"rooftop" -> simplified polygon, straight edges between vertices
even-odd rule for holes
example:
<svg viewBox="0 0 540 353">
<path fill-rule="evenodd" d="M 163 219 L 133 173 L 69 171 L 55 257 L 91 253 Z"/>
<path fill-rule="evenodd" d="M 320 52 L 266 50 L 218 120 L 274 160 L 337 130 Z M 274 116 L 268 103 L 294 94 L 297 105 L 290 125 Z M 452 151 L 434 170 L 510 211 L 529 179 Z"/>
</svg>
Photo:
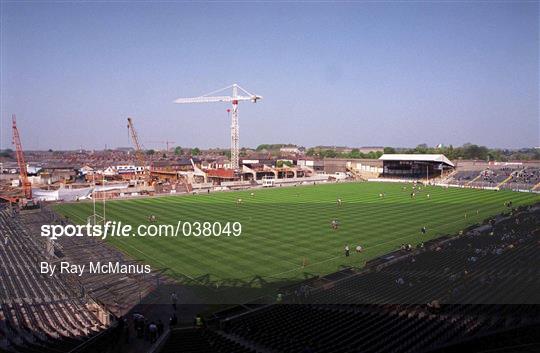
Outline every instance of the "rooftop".
<svg viewBox="0 0 540 353">
<path fill-rule="evenodd" d="M 435 162 L 439 162 L 444 163 L 453 167 L 454 165 L 447 157 L 442 154 L 384 154 L 378 159 L 385 161 L 416 161 Z"/>
</svg>

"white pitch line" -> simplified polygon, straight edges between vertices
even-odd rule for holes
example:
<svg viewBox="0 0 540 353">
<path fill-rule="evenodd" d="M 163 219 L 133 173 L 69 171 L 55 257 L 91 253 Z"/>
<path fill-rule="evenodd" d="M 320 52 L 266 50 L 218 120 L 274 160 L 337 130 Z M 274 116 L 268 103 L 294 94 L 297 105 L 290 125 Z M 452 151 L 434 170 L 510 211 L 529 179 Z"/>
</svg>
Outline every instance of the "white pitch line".
<svg viewBox="0 0 540 353">
<path fill-rule="evenodd" d="M 124 244 L 129 246 L 145 256 L 152 259 L 166 268 L 167 268 L 171 267 L 153 257 L 145 253 L 137 248 L 133 245 L 128 243 L 129 242 L 124 242 Z M 178 273 L 180 274 L 204 286 L 204 284 L 192 277 L 188 275 L 183 273 Z M 81 216 L 75 215 L 73 216 L 84 222 L 85 221 Z M 117 249 L 119 248 L 115 246 L 116 250 Z M 105 244 L 106 242 L 102 240 Z"/>
<path fill-rule="evenodd" d="M 282 272 L 268 276 L 269 277 L 273 277 L 281 275 L 287 273 L 295 271 L 312 266 L 330 261 L 340 258 L 342 255 L 330 258 L 317 262 L 308 265 L 295 268 Z M 386 244 L 391 243 L 397 240 L 400 240 L 418 236 L 413 234 L 411 235 L 410 235 L 398 238 L 393 238 L 393 239 L 386 242 L 380 243 L 377 244 L 367 249 L 364 249 L 367 251 L 378 247 Z M 459 221 L 455 221 L 443 224 L 435 229 L 452 224 L 457 223 L 463 221 L 461 220 L 457 220 Z"/>
<path fill-rule="evenodd" d="M 334 260 L 343 256 L 341 255 L 333 257 L 327 259 L 304 266 L 296 267 L 292 269 L 271 275 L 267 276 L 271 278 L 273 277 L 303 269 Z M 379 243 L 365 250 L 368 251 L 375 248 L 400 240 L 407 239 L 413 237 L 417 237 L 418 235 L 413 234 L 398 238 L 394 238 L 388 241 L 381 243 Z M 131 244 L 127 244 L 142 254 L 167 267 L 164 263 L 158 260 L 153 257 L 146 254 Z M 437 229 L 449 225 L 464 221 L 461 219 L 455 221 L 443 224 L 433 229 Z M 190 279 L 202 285 L 204 285 L 192 277 L 182 273 L 179 273 Z M 290 264 L 295 264 L 288 260 L 281 260 Z M 85 220 L 79 216 L 75 215 L 75 217 L 83 221 Z M 265 239 L 272 239 L 271 237 L 267 238 L 263 237 Z M 477 215 L 477 217 L 481 217 L 481 215 Z M 474 216 L 470 218 L 473 219 Z M 487 215 L 483 217 L 488 217 Z"/>
</svg>

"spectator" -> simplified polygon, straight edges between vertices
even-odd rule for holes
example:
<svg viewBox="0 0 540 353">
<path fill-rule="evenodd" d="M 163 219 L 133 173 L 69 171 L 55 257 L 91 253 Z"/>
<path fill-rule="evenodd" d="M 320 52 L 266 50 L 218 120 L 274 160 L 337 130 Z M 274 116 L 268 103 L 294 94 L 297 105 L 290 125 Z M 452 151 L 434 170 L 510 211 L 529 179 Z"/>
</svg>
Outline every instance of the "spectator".
<svg viewBox="0 0 540 353">
<path fill-rule="evenodd" d="M 204 327 L 204 322 L 202 317 L 199 313 L 195 318 L 194 323 L 196 327 L 200 328 Z"/>
<path fill-rule="evenodd" d="M 176 315 L 177 314 L 173 312 L 169 320 L 169 323 L 170 327 L 174 327 L 178 323 L 178 319 Z"/>
<path fill-rule="evenodd" d="M 157 339 L 157 329 L 158 331 L 156 324 L 153 322 L 151 322 L 148 327 L 149 333 L 150 342 L 153 343 L 155 343 Z"/>
<path fill-rule="evenodd" d="M 171 300 L 173 308 L 176 312 L 177 309 L 177 302 L 178 298 L 175 292 L 174 291 L 171 295 Z"/>
</svg>

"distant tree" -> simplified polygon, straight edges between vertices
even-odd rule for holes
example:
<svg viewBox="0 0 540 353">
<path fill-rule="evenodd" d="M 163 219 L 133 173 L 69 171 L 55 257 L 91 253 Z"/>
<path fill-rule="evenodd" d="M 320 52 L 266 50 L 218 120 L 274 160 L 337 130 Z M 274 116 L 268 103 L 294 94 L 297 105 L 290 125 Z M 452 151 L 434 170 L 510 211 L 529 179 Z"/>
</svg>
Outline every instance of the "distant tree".
<svg viewBox="0 0 540 353">
<path fill-rule="evenodd" d="M 468 159 L 474 159 L 487 160 L 488 156 L 488 151 L 487 147 L 483 146 L 479 146 L 474 144 L 466 143 L 468 144 L 463 145 L 463 158 Z"/>
<path fill-rule="evenodd" d="M 362 154 L 359 150 L 358 148 L 353 148 L 350 153 L 349 153 L 347 157 L 350 158 L 357 159 L 362 158 Z"/>
<path fill-rule="evenodd" d="M 5 149 L 1 151 L 0 152 L 0 157 L 11 157 L 13 153 L 13 150 L 12 150 L 8 148 L 9 149 Z"/>
<path fill-rule="evenodd" d="M 174 152 L 175 155 L 181 155 L 182 153 L 182 148 L 180 146 L 176 146 L 178 147 L 175 147 Z"/>
<path fill-rule="evenodd" d="M 449 145 L 449 146 L 444 148 L 443 151 L 441 151 L 447 158 L 452 159 L 450 160 L 456 159 L 456 155 L 455 151 L 453 147 L 453 145 Z"/>
<path fill-rule="evenodd" d="M 315 150 L 314 148 L 310 148 L 306 151 L 306 155 L 309 156 L 314 156 L 315 154 Z"/>
<path fill-rule="evenodd" d="M 376 152 L 375 151 L 371 151 L 367 153 L 367 158 L 370 159 L 377 159 L 378 157 Z"/>
<path fill-rule="evenodd" d="M 338 153 L 334 150 L 328 149 L 324 151 L 321 151 L 321 157 L 328 158 L 333 158 L 337 157 Z"/>
<path fill-rule="evenodd" d="M 415 153 L 423 154 L 428 153 L 428 150 L 429 148 L 427 144 L 423 143 L 424 144 L 419 144 L 415 149 Z"/>
<path fill-rule="evenodd" d="M 534 148 L 532 152 L 533 156 L 532 155 L 532 159 L 536 160 L 540 160 L 540 148 Z"/>
<path fill-rule="evenodd" d="M 192 156 L 196 156 L 200 154 L 200 149 L 197 147 L 193 148 L 192 148 L 190 152 L 190 153 Z"/>
<path fill-rule="evenodd" d="M 288 166 L 291 167 L 293 165 L 291 161 L 287 161 L 279 160 L 276 163 L 276 167 L 280 168 L 284 166 Z"/>
<path fill-rule="evenodd" d="M 280 148 L 285 147 L 297 147 L 297 145 L 290 143 L 286 144 L 261 144 L 256 147 L 256 151 L 260 152 L 261 151 L 279 150 Z"/>
<path fill-rule="evenodd" d="M 150 149 L 146 151 L 146 154 L 149 155 L 153 155 L 155 154 L 155 150 L 151 149 Z"/>
<path fill-rule="evenodd" d="M 501 154 L 499 150 L 490 150 L 488 153 L 488 160 L 491 161 L 501 161 Z"/>
<path fill-rule="evenodd" d="M 384 153 L 387 154 L 395 154 L 396 152 L 396 150 L 392 147 L 385 147 L 384 149 Z"/>
<path fill-rule="evenodd" d="M 473 159 L 497 161 L 504 161 L 520 159 L 540 159 L 540 151 L 538 150 L 528 148 L 522 149 L 518 151 L 514 150 L 500 149 L 490 149 L 485 146 L 481 146 L 471 143 L 467 143 L 460 147 L 454 147 L 453 145 L 445 146 L 438 148 L 430 148 L 423 144 L 419 145 L 413 149 L 409 148 L 404 148 L 396 149 L 397 153 L 403 153 L 407 154 L 414 153 L 418 154 L 423 153 L 443 154 L 451 160 L 466 159 Z M 386 147 L 384 153 L 388 153 Z"/>
</svg>

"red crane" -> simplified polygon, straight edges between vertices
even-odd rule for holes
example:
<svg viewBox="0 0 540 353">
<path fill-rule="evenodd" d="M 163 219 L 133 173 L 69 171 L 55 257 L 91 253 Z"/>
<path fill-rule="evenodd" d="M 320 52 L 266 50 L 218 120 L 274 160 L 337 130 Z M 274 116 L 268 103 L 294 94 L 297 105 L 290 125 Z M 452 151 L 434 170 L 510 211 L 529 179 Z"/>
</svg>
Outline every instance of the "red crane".
<svg viewBox="0 0 540 353">
<path fill-rule="evenodd" d="M 12 118 L 13 145 L 15 145 L 16 151 L 17 160 L 20 172 L 20 180 L 22 187 L 26 200 L 32 200 L 32 190 L 30 181 L 28 179 L 27 167 L 25 161 L 21 142 L 20 137 L 16 123 L 16 117 L 13 113 Z"/>
</svg>

